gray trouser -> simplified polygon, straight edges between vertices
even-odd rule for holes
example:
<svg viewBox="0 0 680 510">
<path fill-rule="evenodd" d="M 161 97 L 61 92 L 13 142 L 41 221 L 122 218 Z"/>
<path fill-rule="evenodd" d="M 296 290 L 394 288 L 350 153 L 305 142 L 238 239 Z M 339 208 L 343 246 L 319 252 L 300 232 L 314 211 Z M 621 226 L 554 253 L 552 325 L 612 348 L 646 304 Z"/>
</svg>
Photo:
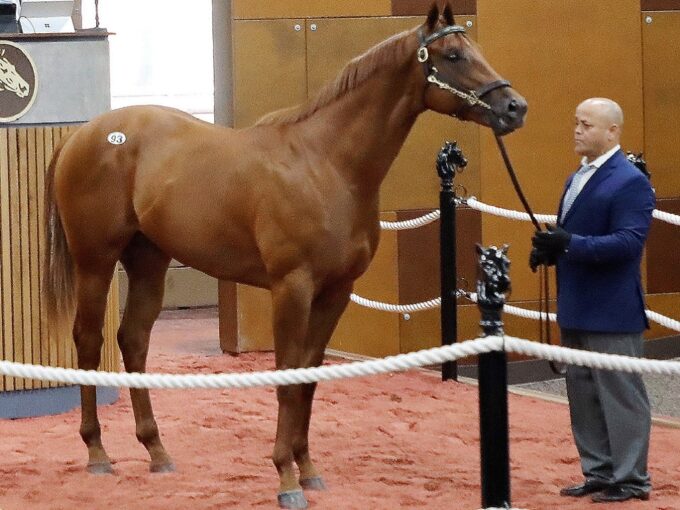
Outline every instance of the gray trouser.
<svg viewBox="0 0 680 510">
<path fill-rule="evenodd" d="M 651 487 L 647 466 L 651 420 L 650 406 L 643 380 L 639 374 L 590 368 L 570 365 L 567 369 L 566 378 L 573 436 L 581 459 L 582 470 L 586 479 L 604 481 L 637 490 L 649 491 Z M 611 334 L 562 329 L 562 346 L 605 353 L 641 357 L 643 353 L 643 334 Z"/>
</svg>

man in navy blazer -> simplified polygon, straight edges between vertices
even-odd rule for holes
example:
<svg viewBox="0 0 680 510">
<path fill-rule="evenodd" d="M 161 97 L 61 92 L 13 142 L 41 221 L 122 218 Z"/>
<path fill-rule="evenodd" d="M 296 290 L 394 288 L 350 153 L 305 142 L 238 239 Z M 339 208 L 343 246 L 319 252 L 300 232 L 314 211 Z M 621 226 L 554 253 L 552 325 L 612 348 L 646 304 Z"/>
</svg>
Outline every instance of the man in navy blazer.
<svg viewBox="0 0 680 510">
<path fill-rule="evenodd" d="M 621 150 L 619 143 L 624 116 L 618 104 L 606 98 L 590 98 L 576 108 L 574 134 L 575 152 L 582 157 L 581 168 L 567 180 L 560 203 L 557 226 L 547 225 L 548 230 L 534 234 L 529 264 L 533 271 L 540 264 L 557 265 L 557 316 L 563 346 L 600 352 L 639 357 L 643 354 L 643 330 L 648 328 L 640 271 L 641 259 L 655 204 L 655 195 L 647 177 L 629 162 Z M 642 378 L 637 374 L 569 366 L 566 375 L 572 430 L 581 461 L 584 482 L 561 490 L 563 496 L 581 497 L 590 495 L 595 502 L 615 502 L 635 498 L 648 500 L 651 487 L 647 464 L 651 418 L 649 402 Z"/>
</svg>

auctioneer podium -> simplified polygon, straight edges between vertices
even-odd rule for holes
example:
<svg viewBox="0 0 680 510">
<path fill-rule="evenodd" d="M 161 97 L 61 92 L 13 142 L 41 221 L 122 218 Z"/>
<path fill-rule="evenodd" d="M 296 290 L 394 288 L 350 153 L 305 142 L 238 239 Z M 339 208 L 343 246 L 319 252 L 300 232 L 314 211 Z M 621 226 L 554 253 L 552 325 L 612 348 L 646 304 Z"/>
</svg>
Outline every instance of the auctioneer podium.
<svg viewBox="0 0 680 510">
<path fill-rule="evenodd" d="M 44 248 L 43 203 L 45 191 L 44 176 L 53 151 L 63 137 L 82 123 L 110 109 L 110 74 L 108 33 L 81 31 L 73 33 L 38 34 L 0 34 L 0 351 L 2 359 L 30 364 L 77 368 L 76 353 L 70 337 L 52 343 L 41 305 L 40 286 Z M 0 419 L 59 413 L 79 405 L 78 386 L 66 386 L 0 375 Z M 119 371 L 119 358 L 116 342 L 118 322 L 118 281 L 114 274 L 105 321 L 101 370 Z M 98 388 L 98 403 L 111 403 L 117 399 L 119 392 L 116 388 Z"/>
</svg>

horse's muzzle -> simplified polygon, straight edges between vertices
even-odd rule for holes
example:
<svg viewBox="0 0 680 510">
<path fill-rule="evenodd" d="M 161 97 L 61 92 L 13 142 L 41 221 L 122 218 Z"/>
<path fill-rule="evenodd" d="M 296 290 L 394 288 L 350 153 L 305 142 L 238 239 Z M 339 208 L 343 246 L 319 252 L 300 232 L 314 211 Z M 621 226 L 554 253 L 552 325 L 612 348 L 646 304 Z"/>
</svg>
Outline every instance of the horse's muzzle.
<svg viewBox="0 0 680 510">
<path fill-rule="evenodd" d="M 523 126 L 528 107 L 526 100 L 511 89 L 506 89 L 507 93 L 499 103 L 498 105 L 494 105 L 490 114 L 490 124 L 495 134 L 502 136 L 511 132 Z"/>
</svg>

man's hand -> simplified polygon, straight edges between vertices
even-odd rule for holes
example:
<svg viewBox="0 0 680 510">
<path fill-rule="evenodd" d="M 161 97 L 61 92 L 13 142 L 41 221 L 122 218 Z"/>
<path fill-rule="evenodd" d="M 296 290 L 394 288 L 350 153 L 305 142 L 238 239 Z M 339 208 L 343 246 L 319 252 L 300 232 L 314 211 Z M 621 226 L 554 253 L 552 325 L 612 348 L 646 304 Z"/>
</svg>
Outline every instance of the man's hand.
<svg viewBox="0 0 680 510">
<path fill-rule="evenodd" d="M 570 233 L 558 226 L 546 224 L 547 231 L 537 231 L 532 239 L 532 244 L 535 249 L 545 252 L 554 257 L 561 255 L 567 250 L 572 236 Z"/>
<path fill-rule="evenodd" d="M 529 261 L 529 266 L 534 274 L 539 266 L 542 265 L 550 266 L 555 265 L 556 261 L 555 257 L 548 253 L 544 251 L 534 247 L 530 252 Z"/>
</svg>

